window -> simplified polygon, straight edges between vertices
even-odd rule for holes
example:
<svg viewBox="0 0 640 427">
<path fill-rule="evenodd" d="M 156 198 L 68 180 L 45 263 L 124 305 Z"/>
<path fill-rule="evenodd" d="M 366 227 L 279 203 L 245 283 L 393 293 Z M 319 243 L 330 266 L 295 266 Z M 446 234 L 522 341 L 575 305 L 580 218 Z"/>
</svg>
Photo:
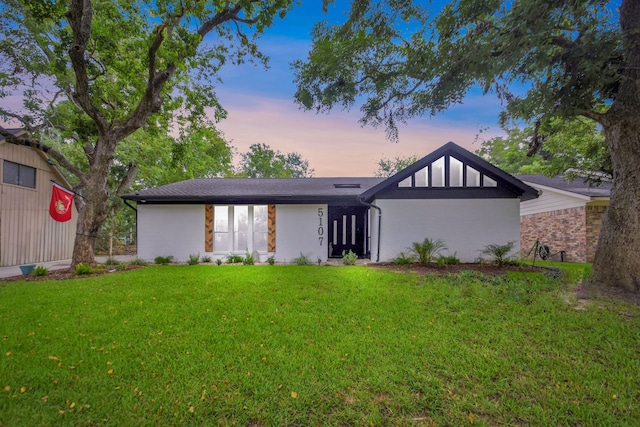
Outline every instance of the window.
<svg viewBox="0 0 640 427">
<path fill-rule="evenodd" d="M 445 166 L 444 157 L 440 157 L 440 158 L 433 162 L 431 166 L 431 173 L 432 187 L 445 187 Z"/>
<path fill-rule="evenodd" d="M 494 180 L 485 175 L 483 177 L 483 186 L 486 187 L 497 187 L 497 182 Z"/>
<path fill-rule="evenodd" d="M 36 169 L 28 166 L 4 160 L 3 165 L 3 183 L 32 188 L 36 189 Z"/>
<path fill-rule="evenodd" d="M 449 157 L 449 187 L 463 187 L 463 163 L 457 159 L 453 157 Z"/>
<path fill-rule="evenodd" d="M 470 166 L 466 166 L 466 174 L 467 172 L 466 181 L 466 186 L 469 187 L 479 187 L 480 185 L 480 173 L 476 170 Z"/>
<path fill-rule="evenodd" d="M 214 250 L 218 251 L 227 250 L 229 245 L 229 226 L 228 216 L 229 206 L 214 206 Z"/>
<path fill-rule="evenodd" d="M 428 185 L 428 167 L 425 167 L 417 172 L 416 171 L 415 178 L 415 187 L 427 187 Z"/>
<path fill-rule="evenodd" d="M 267 206 L 254 206 L 253 213 L 253 249 L 259 251 L 266 252 L 268 247 L 268 211 Z"/>
<path fill-rule="evenodd" d="M 413 186 L 412 185 L 412 178 L 413 177 L 409 176 L 398 183 L 398 187 L 404 188 Z"/>
<path fill-rule="evenodd" d="M 268 248 L 268 207 L 265 205 L 258 205 L 254 206 L 250 205 L 216 205 L 214 208 L 214 252 L 240 252 L 251 251 L 267 252 Z"/>
</svg>

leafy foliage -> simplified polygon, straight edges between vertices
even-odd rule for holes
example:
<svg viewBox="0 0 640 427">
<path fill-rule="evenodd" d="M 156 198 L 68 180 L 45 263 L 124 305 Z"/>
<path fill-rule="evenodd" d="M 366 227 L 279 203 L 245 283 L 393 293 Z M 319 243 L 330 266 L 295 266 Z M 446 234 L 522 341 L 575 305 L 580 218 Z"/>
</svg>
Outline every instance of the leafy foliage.
<svg viewBox="0 0 640 427">
<path fill-rule="evenodd" d="M 200 256 L 199 253 L 197 254 L 189 254 L 187 262 L 188 265 L 195 265 L 199 264 L 200 260 Z"/>
<path fill-rule="evenodd" d="M 247 153 L 242 153 L 238 175 L 254 178 L 304 178 L 313 176 L 314 170 L 309 168 L 309 162 L 303 159 L 301 154 L 295 152 L 283 154 L 278 150 L 273 150 L 266 144 L 252 144 Z"/>
<path fill-rule="evenodd" d="M 80 263 L 75 266 L 75 274 L 78 275 L 84 275 L 92 273 L 92 267 L 89 265 L 87 265 Z"/>
<path fill-rule="evenodd" d="M 397 156 L 393 158 L 383 158 L 378 161 L 378 169 L 374 172 L 374 176 L 379 177 L 391 177 L 396 173 L 415 163 L 418 159 L 417 155 L 413 155 L 405 156 Z"/>
<path fill-rule="evenodd" d="M 255 256 L 251 253 L 247 251 L 242 261 L 243 264 L 246 265 L 254 265 L 255 263 Z"/>
<path fill-rule="evenodd" d="M 445 242 L 441 239 L 434 239 L 426 238 L 421 242 L 413 242 L 409 250 L 411 254 L 415 256 L 420 264 L 427 264 L 436 261 L 441 254 L 441 252 L 447 249 Z"/>
<path fill-rule="evenodd" d="M 350 250 L 348 252 L 343 250 L 342 253 L 342 261 L 344 265 L 355 265 L 356 262 L 358 258 L 358 255 Z"/>
<path fill-rule="evenodd" d="M 227 255 L 227 260 L 226 262 L 230 264 L 242 263 L 244 261 L 244 257 L 238 254 L 231 254 L 231 253 Z"/>
<path fill-rule="evenodd" d="M 447 265 L 456 265 L 460 264 L 460 260 L 461 259 L 457 258 L 456 253 L 455 253 L 451 255 L 443 255 L 439 256 L 437 260 L 438 264 Z"/>
<path fill-rule="evenodd" d="M 513 256 L 508 255 L 511 253 L 516 242 L 515 241 L 511 241 L 507 243 L 502 245 L 498 244 L 490 244 L 485 247 L 481 252 L 482 254 L 487 255 L 491 258 L 491 261 L 499 266 L 502 266 L 509 263 L 513 260 Z"/>
<path fill-rule="evenodd" d="M 49 269 L 43 266 L 37 265 L 39 266 L 35 266 L 31 274 L 31 275 L 36 276 L 45 276 L 48 274 L 49 270 Z"/>
<path fill-rule="evenodd" d="M 411 254 L 407 254 L 404 252 L 400 252 L 400 254 L 391 260 L 392 263 L 400 265 L 405 265 L 410 264 L 414 262 L 414 258 Z"/>
<path fill-rule="evenodd" d="M 201 262 L 206 263 L 210 263 L 212 260 L 211 256 L 205 255 L 201 257 Z"/>
<path fill-rule="evenodd" d="M 172 262 L 174 257 L 172 256 L 158 256 L 154 258 L 154 263 L 157 264 L 162 265 L 166 265 Z"/>
<path fill-rule="evenodd" d="M 300 253 L 300 256 L 293 259 L 292 262 L 293 264 L 301 266 L 306 266 L 313 265 L 313 264 L 308 256 L 304 254 Z"/>
</svg>

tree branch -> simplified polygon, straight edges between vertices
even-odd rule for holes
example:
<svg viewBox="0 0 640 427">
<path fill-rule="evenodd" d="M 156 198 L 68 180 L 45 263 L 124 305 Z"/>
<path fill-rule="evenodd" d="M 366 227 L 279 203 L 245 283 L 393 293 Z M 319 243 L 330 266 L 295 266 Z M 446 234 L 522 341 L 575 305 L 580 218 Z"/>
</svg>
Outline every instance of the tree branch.
<svg viewBox="0 0 640 427">
<path fill-rule="evenodd" d="M 76 79 L 76 87 L 73 94 L 73 98 L 96 124 L 99 132 L 104 133 L 107 128 L 107 124 L 102 114 L 99 110 L 91 101 L 89 90 L 89 81 L 85 55 L 87 46 L 90 36 L 90 32 L 92 20 L 92 4 L 91 0 L 72 0 L 67 16 L 72 30 L 73 37 L 73 41 L 69 49 L 69 53 Z"/>
<path fill-rule="evenodd" d="M 51 147 L 34 139 L 26 137 L 18 137 L 8 132 L 0 127 L 0 135 L 4 138 L 6 142 L 17 145 L 29 147 L 39 150 L 47 154 L 52 158 L 57 161 L 59 165 L 80 179 L 84 179 L 85 173 L 79 168 L 72 163 L 62 154 Z"/>
<path fill-rule="evenodd" d="M 138 171 L 138 166 L 130 162 L 128 165 L 128 169 L 125 176 L 120 183 L 116 191 L 115 196 L 116 199 L 120 197 L 120 196 L 133 182 Z"/>
</svg>

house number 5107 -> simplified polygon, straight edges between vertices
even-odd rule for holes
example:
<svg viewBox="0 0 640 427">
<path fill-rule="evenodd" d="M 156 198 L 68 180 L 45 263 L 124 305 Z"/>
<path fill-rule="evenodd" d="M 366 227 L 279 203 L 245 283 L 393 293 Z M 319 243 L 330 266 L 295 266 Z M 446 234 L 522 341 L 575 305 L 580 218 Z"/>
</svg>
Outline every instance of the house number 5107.
<svg viewBox="0 0 640 427">
<path fill-rule="evenodd" d="M 321 246 L 322 246 L 324 237 L 324 231 L 323 220 L 324 212 L 323 208 L 318 208 L 318 217 L 319 223 L 317 233 L 318 231 L 318 238 L 320 245 Z"/>
</svg>

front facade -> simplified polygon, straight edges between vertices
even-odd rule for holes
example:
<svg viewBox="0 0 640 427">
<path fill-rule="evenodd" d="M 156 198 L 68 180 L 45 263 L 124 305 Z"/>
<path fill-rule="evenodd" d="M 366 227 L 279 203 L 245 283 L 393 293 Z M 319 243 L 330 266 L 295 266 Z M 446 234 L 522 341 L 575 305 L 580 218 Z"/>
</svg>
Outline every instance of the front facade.
<svg viewBox="0 0 640 427">
<path fill-rule="evenodd" d="M 54 221 L 49 214 L 49 205 L 51 196 L 52 180 L 69 187 L 65 179 L 55 167 L 48 163 L 46 155 L 39 150 L 7 143 L 2 139 L 0 143 L 0 171 L 2 178 L 0 185 L 0 266 L 11 266 L 67 259 L 71 259 L 76 229 L 77 213 L 73 207 L 72 220 L 62 223 Z M 19 136 L 26 134 L 19 130 L 8 130 Z"/>
<path fill-rule="evenodd" d="M 389 261 L 403 252 L 414 242 L 421 242 L 424 238 L 441 239 L 446 242 L 449 254 L 454 254 L 463 262 L 474 262 L 485 245 L 519 241 L 519 201 L 538 197 L 535 190 L 453 143 L 449 143 L 389 178 L 343 178 L 255 179 L 195 179 L 125 195 L 125 199 L 136 201 L 138 206 L 138 254 L 141 258 L 151 260 L 158 256 L 173 256 L 176 261 L 183 261 L 196 254 L 222 260 L 230 254 L 253 253 L 260 262 L 271 256 L 278 262 L 289 262 L 302 254 L 313 261 L 323 262 L 351 250 L 360 257 L 378 261 Z"/>
<path fill-rule="evenodd" d="M 532 258 L 536 242 L 548 247 L 552 259 L 561 259 L 572 262 L 593 262 L 605 211 L 609 203 L 612 184 L 606 181 L 599 186 L 591 186 L 584 179 L 580 178 L 570 181 L 561 176 L 550 178 L 543 175 L 518 175 L 519 179 L 540 191 L 541 195 L 536 199 L 523 202 L 520 209 L 521 239 L 521 256 Z"/>
</svg>

